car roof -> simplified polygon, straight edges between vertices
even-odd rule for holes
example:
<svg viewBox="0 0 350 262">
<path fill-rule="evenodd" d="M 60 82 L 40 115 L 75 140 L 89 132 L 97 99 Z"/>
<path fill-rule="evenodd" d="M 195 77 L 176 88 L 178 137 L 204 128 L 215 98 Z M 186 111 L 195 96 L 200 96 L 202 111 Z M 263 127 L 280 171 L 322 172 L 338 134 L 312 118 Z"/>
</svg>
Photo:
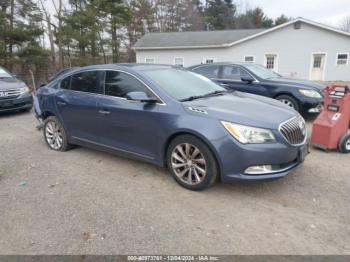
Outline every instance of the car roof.
<svg viewBox="0 0 350 262">
<path fill-rule="evenodd" d="M 143 72 L 141 71 L 152 70 L 162 69 L 173 68 L 179 68 L 178 66 L 159 64 L 147 64 L 125 63 L 121 63 L 119 64 L 104 64 L 92 65 L 81 67 L 71 68 L 65 72 L 61 74 L 59 74 L 57 78 L 53 78 L 56 80 L 57 79 L 62 79 L 71 75 L 82 72 L 86 71 L 97 70 L 121 70 L 129 73 L 133 73 L 135 74 Z"/>
<path fill-rule="evenodd" d="M 189 69 L 193 69 L 201 66 L 220 65 L 233 65 L 244 66 L 249 64 L 253 64 L 252 63 L 246 62 L 214 62 L 216 63 L 211 63 L 199 64 L 188 67 Z"/>
<path fill-rule="evenodd" d="M 119 64 L 107 64 L 93 65 L 82 67 L 77 68 L 77 71 L 91 70 L 94 69 L 116 69 L 123 70 L 121 69 L 128 70 L 132 70 L 139 71 L 151 69 L 171 68 L 175 67 L 171 65 L 155 64 L 147 64 L 125 63 L 121 63 Z"/>
</svg>

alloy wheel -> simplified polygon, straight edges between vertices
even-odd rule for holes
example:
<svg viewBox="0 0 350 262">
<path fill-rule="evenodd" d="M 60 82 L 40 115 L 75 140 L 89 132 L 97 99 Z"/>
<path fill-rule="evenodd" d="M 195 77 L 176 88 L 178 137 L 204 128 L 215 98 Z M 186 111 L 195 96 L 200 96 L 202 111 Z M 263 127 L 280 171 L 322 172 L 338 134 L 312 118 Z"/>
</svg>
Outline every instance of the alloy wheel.
<svg viewBox="0 0 350 262">
<path fill-rule="evenodd" d="M 187 143 L 183 143 L 176 146 L 172 152 L 171 157 L 171 166 L 174 172 L 179 179 L 183 182 L 189 185 L 196 185 L 202 182 L 207 174 L 207 164 L 205 159 L 203 155 L 197 147 L 191 144 Z"/>
<path fill-rule="evenodd" d="M 347 151 L 350 151 L 350 137 L 346 142 L 345 147 Z"/>
<path fill-rule="evenodd" d="M 294 105 L 290 100 L 286 99 L 280 99 L 279 101 L 288 106 L 294 109 L 295 109 L 295 106 Z"/>
<path fill-rule="evenodd" d="M 60 127 L 57 123 L 53 121 L 50 121 L 46 123 L 45 130 L 45 134 L 46 140 L 50 147 L 56 150 L 57 150 L 61 149 L 63 142 L 63 137 Z"/>
</svg>

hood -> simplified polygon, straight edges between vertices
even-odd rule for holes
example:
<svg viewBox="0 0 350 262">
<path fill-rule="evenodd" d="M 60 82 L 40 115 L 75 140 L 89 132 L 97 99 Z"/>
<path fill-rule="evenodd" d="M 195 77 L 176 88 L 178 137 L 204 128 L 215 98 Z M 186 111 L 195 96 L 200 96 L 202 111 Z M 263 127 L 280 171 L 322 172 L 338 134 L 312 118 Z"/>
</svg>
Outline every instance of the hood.
<svg viewBox="0 0 350 262">
<path fill-rule="evenodd" d="M 13 78 L 0 78 L 0 90 L 3 90 L 18 89 L 25 86 L 24 82 L 21 81 L 17 79 Z"/>
<path fill-rule="evenodd" d="M 284 85 L 293 86 L 297 88 L 304 88 L 316 90 L 318 90 L 319 91 L 323 89 L 328 85 L 320 83 L 311 81 L 305 80 L 294 79 L 281 77 L 282 78 L 274 78 L 268 79 L 268 81 L 279 85 Z"/>
<path fill-rule="evenodd" d="M 261 96 L 239 92 L 232 93 L 219 96 L 215 96 L 196 100 L 187 102 L 184 102 L 184 106 L 193 114 L 201 114 L 217 119 L 236 123 L 251 126 L 272 129 L 278 129 L 280 124 L 298 115 L 296 111 L 276 100 Z"/>
</svg>

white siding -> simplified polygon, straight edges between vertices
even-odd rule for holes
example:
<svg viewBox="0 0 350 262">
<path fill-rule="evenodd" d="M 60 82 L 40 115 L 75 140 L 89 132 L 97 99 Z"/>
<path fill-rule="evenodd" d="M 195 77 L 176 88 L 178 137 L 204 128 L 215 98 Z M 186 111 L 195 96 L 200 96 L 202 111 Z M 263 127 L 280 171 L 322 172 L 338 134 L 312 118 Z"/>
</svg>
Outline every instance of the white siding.
<svg viewBox="0 0 350 262">
<path fill-rule="evenodd" d="M 346 65 L 336 65 L 337 53 L 350 53 L 350 37 L 323 29 L 304 23 L 302 23 L 301 29 L 295 30 L 293 24 L 247 41 L 229 48 L 207 49 L 162 50 L 137 50 L 137 63 L 143 63 L 147 57 L 155 58 L 155 63 L 170 64 L 174 64 L 174 57 L 183 57 L 185 62 L 185 67 L 202 63 L 207 59 L 215 59 L 216 62 L 236 61 L 243 62 L 246 55 L 255 57 L 255 63 L 261 64 L 265 64 L 265 54 L 276 54 L 278 57 L 278 73 L 285 76 L 306 79 L 310 79 L 312 53 L 326 53 L 326 60 L 324 80 L 339 80 L 350 81 L 350 62 Z"/>
</svg>

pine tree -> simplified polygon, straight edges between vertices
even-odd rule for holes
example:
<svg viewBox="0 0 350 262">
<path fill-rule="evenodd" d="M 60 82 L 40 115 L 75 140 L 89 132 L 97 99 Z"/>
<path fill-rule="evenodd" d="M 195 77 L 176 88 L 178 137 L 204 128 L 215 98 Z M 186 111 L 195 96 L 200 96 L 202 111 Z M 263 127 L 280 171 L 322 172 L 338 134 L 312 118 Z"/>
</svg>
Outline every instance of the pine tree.
<svg viewBox="0 0 350 262">
<path fill-rule="evenodd" d="M 235 4 L 233 4 L 232 0 L 208 0 L 207 2 L 206 15 L 206 21 L 209 25 L 211 30 L 218 30 L 234 28 L 234 19 L 236 11 L 236 7 Z"/>
<path fill-rule="evenodd" d="M 15 65 L 21 66 L 25 70 L 33 67 L 37 73 L 40 68 L 44 67 L 47 62 L 48 55 L 47 51 L 43 49 L 40 42 L 43 32 L 41 24 L 42 20 L 42 16 L 40 10 L 37 5 L 33 0 L 2 0 L 0 4 L 0 52 L 0 63 L 5 65 L 11 72 Z"/>
</svg>

